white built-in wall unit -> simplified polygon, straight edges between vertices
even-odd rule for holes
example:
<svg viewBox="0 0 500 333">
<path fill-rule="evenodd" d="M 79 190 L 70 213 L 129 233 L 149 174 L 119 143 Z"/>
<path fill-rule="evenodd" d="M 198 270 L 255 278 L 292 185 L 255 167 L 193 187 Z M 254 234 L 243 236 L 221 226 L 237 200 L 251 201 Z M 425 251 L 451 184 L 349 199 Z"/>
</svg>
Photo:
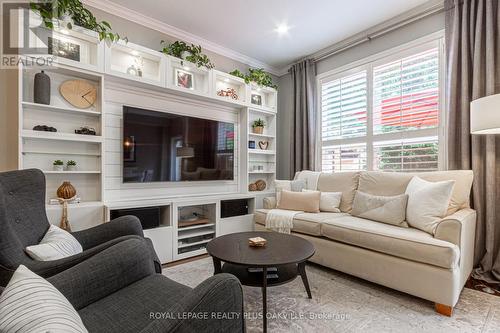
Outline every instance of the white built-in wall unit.
<svg viewBox="0 0 500 333">
<path fill-rule="evenodd" d="M 277 93 L 275 89 L 247 84 L 242 79 L 213 69 L 199 68 L 195 65 L 136 44 L 120 42 L 116 43 L 100 42 L 95 33 L 75 26 L 70 32 L 56 29 L 52 37 L 80 46 L 80 62 L 57 56 L 53 65 L 43 68 L 51 80 L 51 100 L 49 105 L 35 103 L 33 96 L 34 75 L 42 69 L 37 67 L 20 67 L 19 72 L 19 169 L 36 168 L 44 171 L 47 181 L 47 209 L 49 220 L 58 225 L 63 208 L 57 204 L 50 204 L 50 199 L 56 198 L 56 190 L 63 181 L 70 181 L 76 189 L 81 202 L 69 204 L 69 220 L 74 230 L 81 230 L 109 220 L 111 211 L 118 209 L 150 207 L 160 207 L 161 222 L 159 226 L 145 231 L 146 236 L 150 237 L 163 263 L 205 253 L 204 244 L 217 235 L 253 229 L 253 210 L 262 205 L 261 199 L 272 191 L 276 168 L 276 127 Z M 233 123 L 235 130 L 234 179 L 225 181 L 205 181 L 138 183 L 123 183 L 123 106 L 128 106 Z M 59 88 L 61 83 L 75 79 L 85 80 L 97 89 L 97 100 L 90 108 L 82 109 L 72 106 L 60 95 Z M 248 214 L 226 218 L 220 218 L 221 201 L 235 199 L 248 199 Z M 211 222 L 204 226 L 178 227 L 179 216 L 189 209 L 198 211 Z M 76 171 L 53 171 L 52 162 L 58 160 L 75 160 L 78 166 Z M 187 88 L 177 83 L 178 72 L 186 72 L 192 75 L 192 84 Z M 252 134 L 252 122 L 258 118 L 264 119 L 266 126 L 263 134 Z M 260 179 L 266 182 L 266 190 L 259 192 L 249 192 L 249 184 Z M 85 125 L 96 130 L 96 135 L 75 134 L 75 130 Z M 57 128 L 57 132 L 34 131 L 33 126 L 45 125 Z M 259 149 L 259 141 L 268 142 L 265 149 Z M 255 141 L 255 149 L 249 149 L 249 141 Z M 48 39 L 49 32 L 45 30 L 42 39 Z M 231 92 L 226 95 L 216 93 L 222 90 Z"/>
</svg>

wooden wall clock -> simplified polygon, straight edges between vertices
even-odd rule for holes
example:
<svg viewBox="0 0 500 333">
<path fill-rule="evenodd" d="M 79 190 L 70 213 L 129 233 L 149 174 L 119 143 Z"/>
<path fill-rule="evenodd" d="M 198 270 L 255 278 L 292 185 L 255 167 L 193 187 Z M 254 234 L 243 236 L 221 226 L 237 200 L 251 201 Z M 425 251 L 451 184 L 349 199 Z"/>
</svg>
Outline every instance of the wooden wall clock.
<svg viewBox="0 0 500 333">
<path fill-rule="evenodd" d="M 95 85 L 88 81 L 84 80 L 69 80 L 62 83 L 59 88 L 60 93 L 66 101 L 72 105 L 77 108 L 84 109 L 91 107 L 96 102 L 97 98 L 97 89 Z"/>
</svg>

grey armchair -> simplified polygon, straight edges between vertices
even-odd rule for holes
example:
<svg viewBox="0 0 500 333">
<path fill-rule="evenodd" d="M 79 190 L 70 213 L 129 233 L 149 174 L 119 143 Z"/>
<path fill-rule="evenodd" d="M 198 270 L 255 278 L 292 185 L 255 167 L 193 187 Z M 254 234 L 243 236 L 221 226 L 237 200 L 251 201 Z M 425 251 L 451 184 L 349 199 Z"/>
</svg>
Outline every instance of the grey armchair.
<svg viewBox="0 0 500 333">
<path fill-rule="evenodd" d="M 84 251 L 74 256 L 52 261 L 34 261 L 23 251 L 27 246 L 39 243 L 48 229 L 49 225 L 45 209 L 45 176 L 40 170 L 32 169 L 0 173 L 0 286 L 5 286 L 18 266 L 22 264 L 41 276 L 48 277 L 63 271 L 126 239 L 133 238 L 145 243 L 149 250 L 150 258 L 157 272 L 161 272 L 161 266 L 152 246 L 151 241 L 144 238 L 140 222 L 137 218 L 130 216 L 125 216 L 89 229 L 73 233 L 74 237 L 81 243 Z"/>
<path fill-rule="evenodd" d="M 78 312 L 89 332 L 126 333 L 195 332 L 229 332 L 233 333 L 244 332 L 243 299 L 242 287 L 238 280 L 230 274 L 218 274 L 209 278 L 193 289 L 169 279 L 155 272 L 147 244 L 139 239 L 127 239 L 76 265 L 47 279 L 51 283 L 68 299 Z"/>
</svg>

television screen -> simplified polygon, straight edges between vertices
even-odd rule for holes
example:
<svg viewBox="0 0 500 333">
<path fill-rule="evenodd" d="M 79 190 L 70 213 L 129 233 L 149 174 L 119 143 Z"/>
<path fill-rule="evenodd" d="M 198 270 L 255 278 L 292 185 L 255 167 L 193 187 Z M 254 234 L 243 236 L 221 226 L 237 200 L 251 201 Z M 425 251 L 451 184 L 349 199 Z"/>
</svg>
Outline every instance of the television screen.
<svg viewBox="0 0 500 333">
<path fill-rule="evenodd" d="M 123 106 L 123 183 L 165 182 L 192 181 L 234 180 L 234 124 L 223 122 L 174 114 Z"/>
</svg>

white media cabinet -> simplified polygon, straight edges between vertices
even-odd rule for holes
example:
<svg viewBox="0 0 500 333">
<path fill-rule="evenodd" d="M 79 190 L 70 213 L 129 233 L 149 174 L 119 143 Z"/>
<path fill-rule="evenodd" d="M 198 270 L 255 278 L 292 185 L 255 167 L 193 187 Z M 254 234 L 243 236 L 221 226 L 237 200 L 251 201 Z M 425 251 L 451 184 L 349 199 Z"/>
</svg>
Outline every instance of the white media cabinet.
<svg viewBox="0 0 500 333">
<path fill-rule="evenodd" d="M 45 68 L 20 66 L 18 73 L 18 169 L 39 168 L 46 174 L 46 200 L 54 198 L 57 187 L 64 181 L 69 181 L 76 187 L 81 203 L 69 205 L 69 220 L 74 230 L 82 230 L 109 220 L 109 211 L 113 209 L 155 206 L 168 207 L 168 219 L 158 228 L 144 231 L 152 239 L 163 263 L 201 253 L 205 250 L 179 252 L 179 244 L 185 248 L 183 239 L 189 236 L 212 232 L 208 230 L 177 231 L 177 208 L 192 205 L 212 205 L 215 236 L 233 232 L 252 230 L 253 214 L 225 219 L 220 219 L 220 200 L 251 198 L 251 211 L 262 206 L 262 198 L 272 193 L 276 169 L 276 127 L 277 93 L 275 89 L 245 83 L 242 79 L 214 69 L 209 70 L 130 42 L 109 44 L 98 40 L 96 33 L 76 26 L 71 31 L 55 30 L 52 36 L 62 41 L 80 45 L 80 62 L 55 56 L 53 65 Z M 123 184 L 122 177 L 123 138 L 122 133 L 123 118 L 122 109 L 124 105 L 230 122 L 235 125 L 235 181 L 224 181 L 141 184 Z M 97 87 L 98 95 L 96 103 L 90 109 L 77 109 L 64 100 L 59 93 L 59 85 L 69 79 L 82 79 L 92 82 Z M 33 103 L 33 78 L 42 68 L 51 79 L 51 104 L 47 105 Z M 176 85 L 176 73 L 180 70 L 190 72 L 196 82 L 192 90 Z M 52 161 L 57 160 L 75 160 L 78 164 L 77 171 L 52 171 Z M 47 204 L 47 213 L 50 223 L 59 224 L 62 206 Z M 261 178 L 267 182 L 266 190 L 259 192 L 248 192 L 248 185 Z M 253 133 L 251 123 L 258 118 L 264 119 L 267 126 L 262 134 Z M 88 125 L 96 129 L 96 136 L 74 134 L 74 129 Z M 233 88 L 237 93 L 238 99 L 218 96 L 217 90 Z M 142 67 L 142 77 L 128 73 L 128 67 L 139 61 Z M 34 131 L 34 125 L 47 125 L 58 128 L 57 133 Z M 259 149 L 258 141 L 268 141 L 268 149 Z M 252 95 L 260 95 L 260 106 L 253 103 Z M 249 141 L 255 141 L 255 149 L 249 149 Z"/>
<path fill-rule="evenodd" d="M 151 239 L 162 264 L 206 253 L 205 247 L 208 242 L 215 237 L 235 232 L 252 231 L 255 206 L 255 196 L 244 194 L 235 194 L 233 195 L 202 197 L 192 197 L 180 199 L 162 200 L 145 200 L 129 202 L 121 202 L 106 204 L 106 220 L 110 219 L 111 211 L 121 209 L 159 207 L 165 214 L 160 214 L 160 226 L 144 230 L 145 236 Z M 221 218 L 221 201 L 233 199 L 248 199 L 248 214 L 241 215 L 225 218 Z M 207 221 L 206 223 L 189 226 L 180 226 L 182 212 L 187 210 L 200 212 Z"/>
</svg>

